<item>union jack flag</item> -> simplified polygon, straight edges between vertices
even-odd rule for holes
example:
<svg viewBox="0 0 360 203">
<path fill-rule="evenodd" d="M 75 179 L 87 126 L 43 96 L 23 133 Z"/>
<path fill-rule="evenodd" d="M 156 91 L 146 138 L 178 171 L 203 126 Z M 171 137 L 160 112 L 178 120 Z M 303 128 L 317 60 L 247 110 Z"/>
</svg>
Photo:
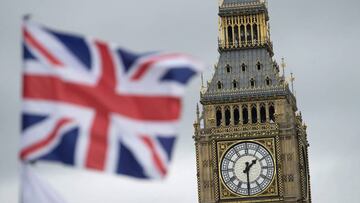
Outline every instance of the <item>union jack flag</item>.
<svg viewBox="0 0 360 203">
<path fill-rule="evenodd" d="M 203 65 L 188 55 L 173 53 L 158 53 L 136 54 L 96 39 L 58 32 L 32 22 L 26 21 L 23 26 L 23 54 L 24 62 L 23 87 L 22 132 L 20 158 L 26 162 L 41 160 L 56 161 L 82 168 L 92 169 L 131 176 L 139 178 L 161 178 L 166 175 L 176 137 L 176 131 L 181 111 L 181 102 L 185 86 L 194 75 L 201 71 Z"/>
</svg>

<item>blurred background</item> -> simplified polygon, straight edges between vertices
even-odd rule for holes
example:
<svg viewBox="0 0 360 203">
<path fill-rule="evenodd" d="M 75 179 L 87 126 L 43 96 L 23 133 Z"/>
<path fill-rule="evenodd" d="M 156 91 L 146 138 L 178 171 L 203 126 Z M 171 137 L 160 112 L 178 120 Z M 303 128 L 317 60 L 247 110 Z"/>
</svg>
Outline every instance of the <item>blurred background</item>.
<svg viewBox="0 0 360 203">
<path fill-rule="evenodd" d="M 295 89 L 299 108 L 308 127 L 308 133 L 310 145 L 310 164 L 313 202 L 335 203 L 340 202 L 358 202 L 358 192 L 360 188 L 360 134 L 359 127 L 360 103 L 360 22 L 360 2 L 356 0 L 339 1 L 335 0 L 269 0 L 271 35 L 277 62 L 284 56 L 288 65 L 286 73 L 293 72 L 296 78 Z M 139 0 L 135 1 L 115 0 L 90 1 L 82 0 L 26 0 L 0 0 L 0 149 L 0 202 L 9 203 L 18 202 L 19 185 L 17 153 L 20 133 L 21 81 L 21 22 L 23 14 L 31 14 L 34 20 L 56 29 L 93 36 L 109 41 L 139 52 L 161 50 L 186 52 L 194 55 L 208 64 L 208 68 L 205 73 L 205 78 L 210 80 L 217 57 L 218 5 L 217 0 Z M 188 89 L 184 104 L 184 108 L 177 147 L 168 177 L 163 181 L 149 182 L 66 167 L 62 165 L 41 163 L 36 165 L 36 172 L 47 181 L 70 203 L 124 202 L 128 203 L 143 202 L 197 202 L 197 191 L 194 144 L 192 138 L 196 104 L 199 100 L 200 81 L 198 77 Z"/>
</svg>

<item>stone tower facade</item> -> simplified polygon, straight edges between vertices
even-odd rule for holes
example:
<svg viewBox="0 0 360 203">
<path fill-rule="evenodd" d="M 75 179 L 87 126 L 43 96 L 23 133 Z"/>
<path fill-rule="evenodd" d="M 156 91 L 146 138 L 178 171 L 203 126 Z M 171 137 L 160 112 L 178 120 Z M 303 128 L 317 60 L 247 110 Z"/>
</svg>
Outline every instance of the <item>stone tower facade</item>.
<svg viewBox="0 0 360 203">
<path fill-rule="evenodd" d="M 308 162 L 308 144 L 305 124 L 303 123 L 301 113 L 297 110 L 296 99 L 286 82 L 284 74 L 280 74 L 279 66 L 273 58 L 273 46 L 270 39 L 269 20 L 267 2 L 263 0 L 223 0 L 219 6 L 219 44 L 218 48 L 220 55 L 219 60 L 215 67 L 215 72 L 211 80 L 201 89 L 200 98 L 201 108 L 197 107 L 197 118 L 194 124 L 195 131 L 194 136 L 196 151 L 197 173 L 199 202 L 203 203 L 220 202 L 311 202 L 309 169 Z"/>
</svg>

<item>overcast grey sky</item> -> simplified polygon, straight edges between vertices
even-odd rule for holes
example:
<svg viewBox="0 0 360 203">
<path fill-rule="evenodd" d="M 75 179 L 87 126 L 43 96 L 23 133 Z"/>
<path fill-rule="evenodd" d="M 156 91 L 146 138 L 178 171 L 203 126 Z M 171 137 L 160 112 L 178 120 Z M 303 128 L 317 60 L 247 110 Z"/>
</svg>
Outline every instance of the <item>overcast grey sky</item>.
<svg viewBox="0 0 360 203">
<path fill-rule="evenodd" d="M 310 144 L 310 162 L 313 202 L 335 203 L 340 202 L 358 202 L 360 186 L 360 160 L 360 133 L 358 127 L 360 96 L 360 59 L 359 55 L 360 39 L 360 2 L 356 0 L 300 0 L 270 0 L 269 3 L 272 40 L 274 44 L 275 58 L 285 57 L 288 65 L 287 72 L 294 72 L 296 79 L 295 83 L 298 105 L 308 126 L 308 133 Z M 86 0 L 26 0 L 0 0 L 0 163 L 0 202 L 17 202 L 18 194 L 17 155 L 20 127 L 21 58 L 20 41 L 20 27 L 22 15 L 29 13 L 33 15 L 33 19 L 56 29 L 89 35 L 113 42 L 136 51 L 163 50 L 181 51 L 191 53 L 209 64 L 213 64 L 217 58 L 217 0 L 151 0 L 141 0 L 135 1 L 113 0 L 92 1 Z M 143 182 L 127 178 L 77 170 L 54 164 L 41 164 L 36 167 L 36 171 L 53 185 L 70 203 L 94 202 L 144 202 L 150 200 L 158 202 L 197 202 L 197 197 L 194 144 L 191 138 L 193 130 L 192 125 L 195 114 L 195 105 L 198 100 L 199 79 L 192 82 L 186 97 L 180 136 L 170 174 L 164 182 Z M 208 68 L 206 77 L 211 75 L 212 69 Z"/>
</svg>

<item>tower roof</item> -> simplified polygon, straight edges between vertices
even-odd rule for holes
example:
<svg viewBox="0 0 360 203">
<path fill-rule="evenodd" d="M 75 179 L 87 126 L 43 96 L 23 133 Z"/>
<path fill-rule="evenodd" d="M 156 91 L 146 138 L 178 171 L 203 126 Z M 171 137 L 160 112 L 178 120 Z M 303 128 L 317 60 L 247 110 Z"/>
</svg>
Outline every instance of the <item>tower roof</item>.
<svg viewBox="0 0 360 203">
<path fill-rule="evenodd" d="M 267 0 L 223 0 L 221 4 L 220 3 L 219 14 L 220 16 L 233 15 L 237 15 L 243 13 L 255 12 L 256 13 L 261 12 L 265 12 L 267 20 L 268 20 L 267 7 Z"/>
<path fill-rule="evenodd" d="M 214 101 L 228 99 L 243 98 L 241 97 L 247 98 L 254 96 L 287 95 L 288 91 L 281 82 L 281 78 L 279 75 L 279 68 L 276 63 L 271 57 L 270 53 L 264 48 L 256 48 L 258 49 L 235 50 L 221 52 L 219 60 L 215 68 L 214 74 L 211 80 L 208 82 L 207 89 L 202 96 L 201 101 Z"/>
</svg>

